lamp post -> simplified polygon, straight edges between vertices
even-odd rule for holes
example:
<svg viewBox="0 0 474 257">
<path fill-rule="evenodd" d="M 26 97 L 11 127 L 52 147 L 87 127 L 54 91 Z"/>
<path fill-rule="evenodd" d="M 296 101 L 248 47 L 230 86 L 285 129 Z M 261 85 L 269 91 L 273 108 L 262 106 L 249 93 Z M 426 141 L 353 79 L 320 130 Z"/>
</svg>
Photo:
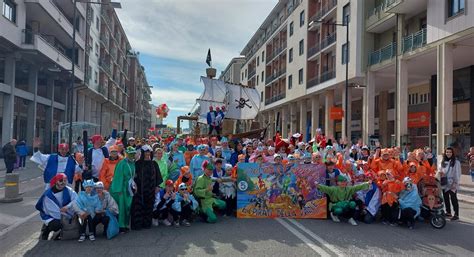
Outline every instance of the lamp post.
<svg viewBox="0 0 474 257">
<path fill-rule="evenodd" d="M 104 3 L 100 2 L 95 2 L 83 0 L 73 0 L 73 23 L 72 46 L 72 54 L 71 61 L 72 61 L 70 86 L 68 94 L 68 106 L 69 104 L 68 113 L 68 119 L 69 123 L 68 132 L 68 139 L 69 149 L 72 149 L 72 117 L 73 111 L 72 111 L 74 95 L 75 69 L 76 55 L 76 29 L 77 23 L 76 21 L 77 3 L 95 4 L 102 5 L 108 5 L 114 8 L 121 9 L 121 4 L 117 2 L 104 1 Z"/>
<path fill-rule="evenodd" d="M 349 69 L 348 63 L 349 61 L 349 16 L 345 16 L 347 17 L 343 17 L 343 22 L 341 23 L 324 22 L 323 20 L 319 20 L 310 22 L 309 26 L 311 26 L 313 22 L 328 25 L 335 26 L 339 26 L 346 27 L 346 41 L 345 46 L 346 44 L 345 55 L 345 73 L 346 71 L 345 78 L 345 100 L 344 109 L 345 135 L 342 135 L 347 138 L 348 134 L 348 108 L 349 104 L 348 101 L 349 81 L 348 75 Z"/>
</svg>

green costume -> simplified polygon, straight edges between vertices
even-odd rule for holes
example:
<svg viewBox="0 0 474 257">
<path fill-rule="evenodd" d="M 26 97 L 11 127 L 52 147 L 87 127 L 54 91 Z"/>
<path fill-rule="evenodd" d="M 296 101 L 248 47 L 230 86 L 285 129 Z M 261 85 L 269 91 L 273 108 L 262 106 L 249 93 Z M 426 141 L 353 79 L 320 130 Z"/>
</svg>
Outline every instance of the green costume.
<svg viewBox="0 0 474 257">
<path fill-rule="evenodd" d="M 122 160 L 116 165 L 114 174 L 112 182 L 109 190 L 111 195 L 114 199 L 118 205 L 119 211 L 119 217 L 118 219 L 120 228 L 128 228 L 129 223 L 130 219 L 130 212 L 132 201 L 133 196 L 129 193 L 129 183 L 130 179 L 134 177 L 135 173 L 135 163 L 127 158 Z"/>
<path fill-rule="evenodd" d="M 367 182 L 354 186 L 345 186 L 347 187 L 334 186 L 318 185 L 318 190 L 322 192 L 327 194 L 331 199 L 331 203 L 329 203 L 329 207 L 334 214 L 339 215 L 342 213 L 345 208 L 349 208 L 354 209 L 356 205 L 354 201 L 351 201 L 353 196 L 357 191 L 369 189 L 369 183 Z"/>
<path fill-rule="evenodd" d="M 155 158 L 155 162 L 158 164 L 163 181 L 159 186 L 161 188 L 165 188 L 165 183 L 168 179 L 168 165 L 167 161 L 168 159 L 168 155 L 167 153 L 163 153 L 161 160 L 156 160 Z"/>
<path fill-rule="evenodd" d="M 209 191 L 208 189 L 212 183 L 212 179 L 204 174 L 199 176 L 195 184 L 194 189 L 194 193 L 197 198 L 200 199 L 200 204 L 201 210 L 207 217 L 207 223 L 214 223 L 218 220 L 213 210 L 213 207 L 217 207 L 219 209 L 225 209 L 226 205 L 224 201 L 214 198 L 212 191 Z"/>
</svg>

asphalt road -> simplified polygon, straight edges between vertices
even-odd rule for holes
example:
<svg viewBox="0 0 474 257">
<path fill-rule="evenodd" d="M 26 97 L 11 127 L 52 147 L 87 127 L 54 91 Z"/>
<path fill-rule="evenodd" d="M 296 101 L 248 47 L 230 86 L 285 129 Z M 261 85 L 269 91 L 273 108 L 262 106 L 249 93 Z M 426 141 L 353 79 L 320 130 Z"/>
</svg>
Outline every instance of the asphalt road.
<svg viewBox="0 0 474 257">
<path fill-rule="evenodd" d="M 26 183 L 22 183 L 24 200 L 20 203 L 8 204 L 0 204 L 0 256 L 59 256 L 63 257 L 84 256 L 273 256 L 414 256 L 471 256 L 474 251 L 474 204 L 461 202 L 461 222 L 448 222 L 443 230 L 435 230 L 428 224 L 418 223 L 415 229 L 411 231 L 406 228 L 385 226 L 379 223 L 370 225 L 362 224 L 356 227 L 343 223 L 336 224 L 327 220 L 241 219 L 220 217 L 217 224 L 206 224 L 198 221 L 188 228 L 157 227 L 149 230 L 134 231 L 111 240 L 107 240 L 101 236 L 94 242 L 79 243 L 75 240 L 65 241 L 38 241 L 41 224 L 38 214 L 34 209 L 37 197 L 41 194 L 43 186 L 41 178 L 35 179 L 33 175 L 39 171 L 25 171 Z"/>
</svg>

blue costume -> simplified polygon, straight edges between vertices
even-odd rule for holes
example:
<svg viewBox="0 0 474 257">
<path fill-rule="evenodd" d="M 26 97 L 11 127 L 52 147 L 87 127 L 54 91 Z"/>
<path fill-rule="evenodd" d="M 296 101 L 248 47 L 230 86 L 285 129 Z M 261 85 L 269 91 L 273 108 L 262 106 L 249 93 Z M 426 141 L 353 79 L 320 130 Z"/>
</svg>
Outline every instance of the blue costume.
<svg viewBox="0 0 474 257">
<path fill-rule="evenodd" d="M 76 169 L 76 161 L 70 156 L 68 156 L 66 167 L 65 171 L 59 170 L 58 169 L 58 154 L 51 154 L 48 159 L 47 162 L 46 167 L 43 174 L 44 183 L 49 183 L 52 178 L 59 172 L 63 172 L 67 177 L 69 185 L 70 184 L 72 184 L 74 176 Z"/>
<path fill-rule="evenodd" d="M 190 171 L 193 176 L 194 183 L 200 175 L 201 176 L 203 173 L 202 167 L 201 167 L 204 161 L 211 161 L 209 157 L 204 155 L 196 155 L 191 159 L 190 166 Z"/>
</svg>

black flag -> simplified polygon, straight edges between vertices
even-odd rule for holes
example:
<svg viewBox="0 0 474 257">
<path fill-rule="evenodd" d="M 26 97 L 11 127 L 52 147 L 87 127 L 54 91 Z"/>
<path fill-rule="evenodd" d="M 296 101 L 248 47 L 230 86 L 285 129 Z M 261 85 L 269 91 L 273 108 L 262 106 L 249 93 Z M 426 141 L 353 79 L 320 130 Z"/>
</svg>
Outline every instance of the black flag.
<svg viewBox="0 0 474 257">
<path fill-rule="evenodd" d="M 211 52 L 209 48 L 206 60 L 206 64 L 207 63 L 209 67 L 211 67 L 211 63 L 212 61 L 211 56 Z"/>
</svg>

